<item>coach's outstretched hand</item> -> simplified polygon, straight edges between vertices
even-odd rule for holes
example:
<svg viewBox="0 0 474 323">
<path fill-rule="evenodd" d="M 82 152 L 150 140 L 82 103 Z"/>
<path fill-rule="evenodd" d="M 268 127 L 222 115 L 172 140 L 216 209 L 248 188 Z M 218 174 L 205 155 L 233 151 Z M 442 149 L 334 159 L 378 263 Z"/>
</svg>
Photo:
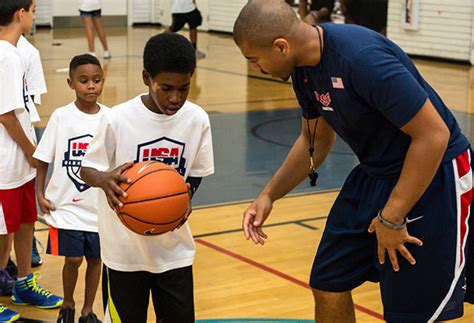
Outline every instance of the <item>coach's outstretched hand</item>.
<svg viewBox="0 0 474 323">
<path fill-rule="evenodd" d="M 368 229 L 369 233 L 376 233 L 378 247 L 377 252 L 380 265 L 385 263 L 385 252 L 387 252 L 394 271 L 398 272 L 400 268 L 398 262 L 397 251 L 412 265 L 416 265 L 416 261 L 406 247 L 404 243 L 410 243 L 422 246 L 422 241 L 415 237 L 409 235 L 406 227 L 400 230 L 396 230 L 389 228 L 384 225 L 376 218 L 374 218 L 371 223 Z"/>
<path fill-rule="evenodd" d="M 245 236 L 247 240 L 251 238 L 256 244 L 264 244 L 265 240 L 268 236 L 263 232 L 262 227 L 264 223 L 270 214 L 273 206 L 273 201 L 266 195 L 260 195 L 246 210 L 243 215 L 243 228 Z"/>
</svg>

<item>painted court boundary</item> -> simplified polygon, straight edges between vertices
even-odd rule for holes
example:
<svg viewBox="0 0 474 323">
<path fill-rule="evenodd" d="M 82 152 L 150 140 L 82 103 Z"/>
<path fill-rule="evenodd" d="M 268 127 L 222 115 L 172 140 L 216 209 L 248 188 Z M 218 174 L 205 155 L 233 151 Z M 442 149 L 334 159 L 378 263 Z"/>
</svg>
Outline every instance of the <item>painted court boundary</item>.
<svg viewBox="0 0 474 323">
<path fill-rule="evenodd" d="M 211 243 L 207 241 L 200 239 L 195 239 L 195 242 L 214 250 L 221 253 L 248 264 L 252 266 L 267 272 L 298 285 L 307 289 L 311 289 L 308 284 L 300 280 L 286 274 L 277 270 L 255 261 Z M 354 304 L 354 308 L 359 311 L 378 319 L 384 321 L 383 315 L 357 304 Z"/>
</svg>

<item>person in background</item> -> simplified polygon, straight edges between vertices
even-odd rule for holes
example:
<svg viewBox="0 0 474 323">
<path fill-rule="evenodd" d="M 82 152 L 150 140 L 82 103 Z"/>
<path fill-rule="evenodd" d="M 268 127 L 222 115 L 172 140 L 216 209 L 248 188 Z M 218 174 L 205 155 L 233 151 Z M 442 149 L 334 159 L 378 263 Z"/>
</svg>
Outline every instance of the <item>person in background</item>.
<svg viewBox="0 0 474 323">
<path fill-rule="evenodd" d="M 110 59 L 112 56 L 110 51 L 108 47 L 107 39 L 105 30 L 102 24 L 101 13 L 101 0 L 81 0 L 79 10 L 81 19 L 82 19 L 86 32 L 88 44 L 89 54 L 96 56 L 95 49 L 95 45 L 94 28 L 97 33 L 100 41 L 103 47 L 103 57 L 106 59 Z"/>
</svg>

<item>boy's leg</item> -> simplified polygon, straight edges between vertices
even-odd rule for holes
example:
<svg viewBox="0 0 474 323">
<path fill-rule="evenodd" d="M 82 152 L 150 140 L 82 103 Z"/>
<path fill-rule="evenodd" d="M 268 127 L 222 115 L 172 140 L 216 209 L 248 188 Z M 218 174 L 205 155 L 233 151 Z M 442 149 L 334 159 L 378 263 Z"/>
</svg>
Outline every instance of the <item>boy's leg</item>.
<svg viewBox="0 0 474 323">
<path fill-rule="evenodd" d="M 12 303 L 19 305 L 27 305 L 31 304 L 41 308 L 55 308 L 61 306 L 63 299 L 42 288 L 37 281 L 37 274 L 31 273 L 32 240 L 34 224 L 37 218 L 35 187 L 34 181 L 32 180 L 21 187 L 22 191 L 22 195 L 21 206 L 22 210 L 20 219 L 21 223 L 20 230 L 14 235 L 15 249 L 18 265 L 18 279 L 13 290 Z"/>
<path fill-rule="evenodd" d="M 1 268 L 5 268 L 0 270 L 0 296 L 11 295 L 15 280 L 10 274 L 8 270 L 8 266 Z M 0 235 L 0 249 L 1 247 L 0 253 L 3 258 L 10 254 L 13 238 L 13 234 L 9 234 L 7 235 Z M 7 264 L 9 260 L 9 257 L 7 257 Z M 6 262 L 3 259 L 2 264 Z"/>
<path fill-rule="evenodd" d="M 195 8 L 195 10 L 191 12 L 186 14 L 187 16 L 186 20 L 189 26 L 189 34 L 190 40 L 196 50 L 196 56 L 198 59 L 205 58 L 206 55 L 202 52 L 198 50 L 197 45 L 198 40 L 197 31 L 197 27 L 199 27 L 202 23 L 202 16 L 199 10 Z"/>
<path fill-rule="evenodd" d="M 94 259 L 90 258 L 86 258 L 87 262 L 86 278 L 85 285 L 85 294 L 84 305 L 81 312 L 81 316 L 85 317 L 86 316 L 93 311 L 93 306 L 98 287 L 100 279 L 101 274 L 101 270 L 102 264 L 100 258 L 96 258 Z"/>
<path fill-rule="evenodd" d="M 87 15 L 82 16 L 82 13 L 81 16 L 84 26 L 86 33 L 88 45 L 89 52 L 94 53 L 95 51 L 94 30 L 94 24 L 92 20 L 92 17 Z"/>
<path fill-rule="evenodd" d="M 8 263 L 10 253 L 12 248 L 13 234 L 7 234 L 3 235 L 4 234 L 0 235 L 0 268 L 6 268 L 6 267 Z"/>
<path fill-rule="evenodd" d="M 67 307 L 74 308 L 75 306 L 74 295 L 74 291 L 77 283 L 78 273 L 84 257 L 65 257 L 65 261 L 62 274 L 63 282 L 64 299 L 62 307 Z"/>
<path fill-rule="evenodd" d="M 93 17 L 93 22 L 95 29 L 96 30 L 100 41 L 102 45 L 104 51 L 108 51 L 108 44 L 107 42 L 105 30 L 102 23 L 101 17 L 100 15 L 96 17 Z"/>
<path fill-rule="evenodd" d="M 193 288 L 193 281 L 192 266 L 180 268 L 154 275 L 153 282 L 152 293 L 153 303 L 157 318 L 157 322 L 164 323 L 171 323 L 175 322 L 188 323 L 195 322 Z"/>
<path fill-rule="evenodd" d="M 100 280 L 102 263 L 100 257 L 100 241 L 98 233 L 92 232 L 85 232 L 85 254 L 87 262 L 86 278 L 85 285 L 85 296 L 84 305 L 81 312 L 82 317 L 86 317 L 89 313 L 93 313 L 93 305 Z"/>
<path fill-rule="evenodd" d="M 178 14 L 172 14 L 172 23 L 168 30 L 168 31 L 172 32 L 176 32 L 182 29 L 186 23 L 186 14 L 180 14 L 182 13 Z"/>
<path fill-rule="evenodd" d="M 144 271 L 134 272 L 122 272 L 114 270 L 104 266 L 104 271 L 107 271 L 106 275 L 107 281 L 102 283 L 106 285 L 106 302 L 105 321 L 112 322 L 132 323 L 147 322 L 147 313 L 149 301 L 149 297 L 153 274 Z"/>
<path fill-rule="evenodd" d="M 17 262 L 18 272 L 18 276 L 20 279 L 28 276 L 31 272 L 32 243 L 34 223 L 22 223 L 20 226 L 20 230 L 14 234 L 14 246 Z"/>
</svg>

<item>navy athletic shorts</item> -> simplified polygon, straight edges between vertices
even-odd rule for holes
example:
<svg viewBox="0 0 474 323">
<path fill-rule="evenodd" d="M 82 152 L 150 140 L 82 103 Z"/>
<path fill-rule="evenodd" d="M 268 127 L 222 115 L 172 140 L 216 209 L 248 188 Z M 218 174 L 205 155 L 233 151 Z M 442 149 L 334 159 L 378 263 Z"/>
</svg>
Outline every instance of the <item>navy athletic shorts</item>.
<svg viewBox="0 0 474 323">
<path fill-rule="evenodd" d="M 48 239 L 47 254 L 71 257 L 85 257 L 93 259 L 100 259 L 100 242 L 98 233 L 94 232 L 81 231 L 60 229 L 50 226 Z"/>
<path fill-rule="evenodd" d="M 470 206 L 472 199 L 472 179 L 470 149 L 452 161 L 441 165 L 428 189 L 408 214 L 408 219 L 415 220 L 407 225 L 409 234 L 423 240 L 423 246 L 419 247 L 411 244 L 405 244 L 418 263 L 411 265 L 398 253 L 400 272 L 394 272 L 387 255 L 384 266 L 378 263 L 376 235 L 366 231 L 379 210 L 383 208 L 399 177 L 385 177 L 375 176 L 362 166 L 357 166 L 348 177 L 329 214 L 324 233 L 314 260 L 310 281 L 311 287 L 319 290 L 335 292 L 349 291 L 367 281 L 380 282 L 380 286 L 385 320 L 389 322 L 424 322 L 438 320 L 448 320 L 462 316 L 464 298 L 472 300 L 473 284 L 465 278 L 473 279 L 472 274 L 465 272 L 470 270 L 474 274 L 473 262 L 474 254 L 469 255 L 470 259 L 466 260 L 467 250 L 466 245 L 473 244 L 472 238 L 468 241 Z"/>
</svg>

